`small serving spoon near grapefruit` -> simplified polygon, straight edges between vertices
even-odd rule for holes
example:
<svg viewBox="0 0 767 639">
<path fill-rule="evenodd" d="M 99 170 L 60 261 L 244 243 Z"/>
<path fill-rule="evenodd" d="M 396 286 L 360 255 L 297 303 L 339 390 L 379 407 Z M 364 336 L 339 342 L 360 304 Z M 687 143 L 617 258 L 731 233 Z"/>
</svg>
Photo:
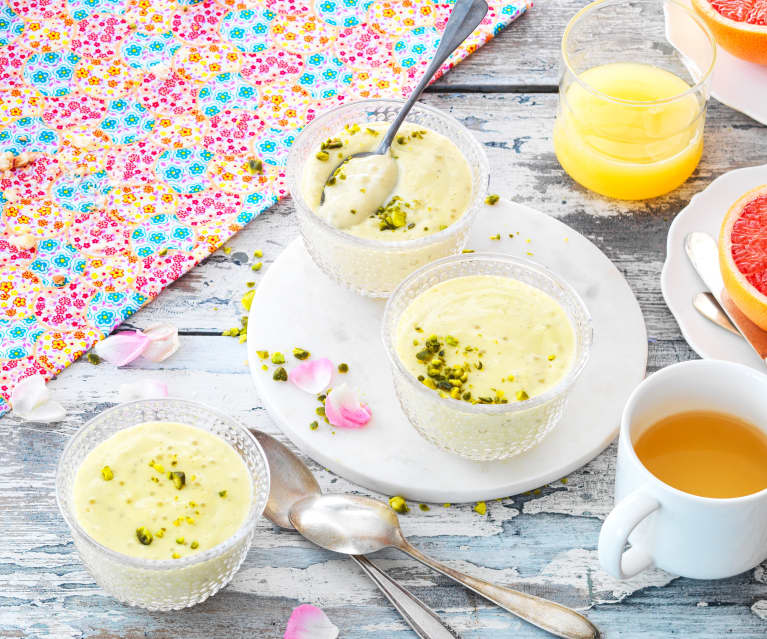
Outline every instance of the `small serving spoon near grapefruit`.
<svg viewBox="0 0 767 639">
<path fill-rule="evenodd" d="M 726 215 L 721 228 L 719 240 L 720 268 L 727 292 L 739 310 L 762 329 L 767 331 L 767 183 L 746 193 L 733 204 Z"/>
<path fill-rule="evenodd" d="M 693 7 L 710 28 L 718 44 L 727 51 L 742 59 L 767 66 L 767 0 L 692 0 Z"/>
</svg>

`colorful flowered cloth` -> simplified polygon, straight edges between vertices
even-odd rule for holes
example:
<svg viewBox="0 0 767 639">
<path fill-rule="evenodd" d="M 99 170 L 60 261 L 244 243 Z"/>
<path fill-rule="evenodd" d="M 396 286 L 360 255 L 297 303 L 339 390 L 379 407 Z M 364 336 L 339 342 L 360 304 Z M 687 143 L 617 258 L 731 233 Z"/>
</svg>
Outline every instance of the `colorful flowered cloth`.
<svg viewBox="0 0 767 639">
<path fill-rule="evenodd" d="M 19 379 L 35 374 L 52 377 L 286 193 L 283 170 L 288 151 L 302 125 L 327 108 L 358 98 L 403 96 L 411 90 L 435 49 L 452 6 L 427 0 L 204 0 L 196 2 L 168 0 L 0 0 L 0 167 L 26 151 L 38 154 L 31 162 L 0 175 L 0 415 L 8 410 L 10 392 Z M 489 0 L 490 10 L 481 27 L 444 66 L 444 73 L 524 12 L 529 0 Z"/>
</svg>

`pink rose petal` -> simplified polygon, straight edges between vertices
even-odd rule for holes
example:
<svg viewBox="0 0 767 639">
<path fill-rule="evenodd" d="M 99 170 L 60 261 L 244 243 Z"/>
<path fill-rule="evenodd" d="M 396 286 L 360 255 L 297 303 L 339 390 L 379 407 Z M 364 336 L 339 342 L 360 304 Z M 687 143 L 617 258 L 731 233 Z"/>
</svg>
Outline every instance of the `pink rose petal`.
<svg viewBox="0 0 767 639">
<path fill-rule="evenodd" d="M 141 379 L 132 383 L 121 384 L 119 388 L 119 401 L 122 403 L 144 399 L 155 399 L 167 397 L 168 393 L 167 385 L 157 380 L 151 379 Z"/>
<path fill-rule="evenodd" d="M 321 358 L 320 359 L 305 361 L 296 366 L 289 372 L 288 379 L 296 386 L 307 393 L 316 394 L 320 393 L 328 387 L 331 381 L 333 372 L 333 364 L 328 358 Z"/>
<path fill-rule="evenodd" d="M 49 423 L 62 421 L 66 415 L 66 411 L 60 403 L 52 399 L 44 379 L 41 375 L 32 375 L 21 380 L 13 390 L 10 398 L 14 414 L 24 421 Z"/>
<path fill-rule="evenodd" d="M 178 335 L 178 330 L 176 326 L 166 323 L 160 323 L 150 326 L 142 332 L 150 341 L 145 350 L 141 353 L 142 357 L 154 362 L 160 362 L 165 360 L 177 351 L 180 345 Z"/>
<path fill-rule="evenodd" d="M 337 627 L 331 623 L 324 611 L 312 605 L 307 604 L 303 604 L 294 609 L 289 619 L 283 639 L 337 639 L 339 632 Z"/>
<path fill-rule="evenodd" d="M 372 412 L 368 406 L 360 402 L 355 391 L 345 383 L 329 392 L 325 402 L 325 413 L 331 425 L 343 428 L 356 429 L 364 426 L 371 420 Z"/>
<path fill-rule="evenodd" d="M 119 367 L 127 364 L 139 357 L 149 345 L 151 339 L 139 331 L 133 332 L 123 332 L 114 334 L 95 345 L 94 350 L 102 359 Z"/>
</svg>

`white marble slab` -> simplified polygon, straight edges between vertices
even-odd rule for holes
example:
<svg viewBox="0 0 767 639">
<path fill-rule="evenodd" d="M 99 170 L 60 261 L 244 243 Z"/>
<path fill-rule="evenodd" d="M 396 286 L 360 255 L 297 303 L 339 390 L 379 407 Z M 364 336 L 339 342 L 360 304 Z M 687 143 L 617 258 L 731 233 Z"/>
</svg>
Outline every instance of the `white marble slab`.
<svg viewBox="0 0 767 639">
<path fill-rule="evenodd" d="M 616 435 L 622 404 L 646 371 L 647 344 L 644 321 L 637 302 L 625 280 L 608 258 L 591 242 L 556 219 L 524 206 L 505 200 L 480 212 L 467 246 L 476 250 L 501 252 L 536 260 L 567 278 L 582 296 L 593 316 L 595 336 L 591 358 L 573 392 L 562 421 L 540 445 L 517 458 L 496 462 L 473 462 L 442 451 L 420 437 L 405 418 L 395 396 L 387 360 L 379 334 L 384 301 L 359 297 L 335 285 L 312 263 L 299 238 L 290 244 L 262 279 L 252 306 L 249 323 L 249 361 L 259 397 L 284 433 L 307 455 L 346 479 L 378 492 L 431 502 L 461 502 L 496 498 L 519 493 L 565 476 L 600 453 Z M 263 371 L 256 350 L 291 352 L 295 345 L 309 350 L 315 355 L 350 364 L 349 374 L 335 376 L 357 387 L 373 412 L 373 420 L 362 430 L 335 429 L 323 423 L 315 432 L 308 427 L 316 417 L 317 400 L 286 383 L 274 382 L 271 371 Z M 500 232 L 500 242 L 489 239 Z M 289 366 L 297 362 L 288 354 Z"/>
</svg>

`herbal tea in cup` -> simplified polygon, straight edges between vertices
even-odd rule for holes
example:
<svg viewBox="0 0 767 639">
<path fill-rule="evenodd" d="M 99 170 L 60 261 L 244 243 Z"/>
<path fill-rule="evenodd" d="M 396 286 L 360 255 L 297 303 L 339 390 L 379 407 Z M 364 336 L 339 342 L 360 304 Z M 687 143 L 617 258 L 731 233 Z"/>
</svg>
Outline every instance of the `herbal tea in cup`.
<svg viewBox="0 0 767 639">
<path fill-rule="evenodd" d="M 755 493 L 767 488 L 767 434 L 751 423 L 733 415 L 712 411 L 697 410 L 677 413 L 657 421 L 640 435 L 634 445 L 635 452 L 644 466 L 661 481 L 679 490 L 695 495 L 712 498 L 735 498 Z"/>
</svg>

